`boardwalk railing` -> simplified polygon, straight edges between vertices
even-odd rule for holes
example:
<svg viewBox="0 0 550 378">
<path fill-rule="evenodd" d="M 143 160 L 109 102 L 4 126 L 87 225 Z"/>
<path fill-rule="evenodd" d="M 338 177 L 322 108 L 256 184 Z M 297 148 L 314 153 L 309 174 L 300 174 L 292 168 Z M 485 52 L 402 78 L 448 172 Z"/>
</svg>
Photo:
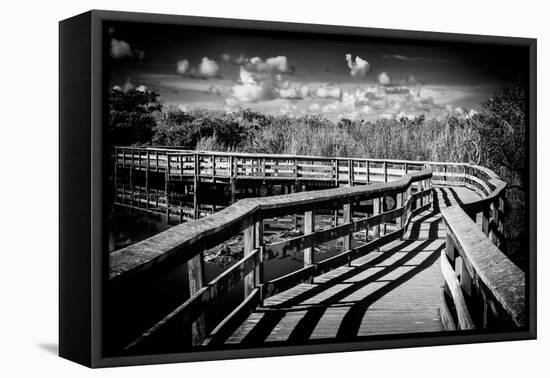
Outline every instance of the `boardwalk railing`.
<svg viewBox="0 0 550 378">
<path fill-rule="evenodd" d="M 172 148 L 157 148 L 115 147 L 114 157 L 117 167 L 131 167 L 138 170 L 151 170 L 155 172 L 164 172 L 171 178 L 190 178 L 196 176 L 205 181 L 238 179 L 243 180 L 307 181 L 312 180 L 346 184 L 380 182 L 386 182 L 394 180 L 409 172 L 424 170 L 425 162 L 374 159 L 336 157 L 332 158 L 309 156 L 238 153 L 230 152 L 194 151 Z"/>
<path fill-rule="evenodd" d="M 166 327 L 174 324 L 187 325 L 191 328 L 192 345 L 206 345 L 218 339 L 223 339 L 231 329 L 266 298 L 303 282 L 310 282 L 313 277 L 345 264 L 394 240 L 402 237 L 412 217 L 432 206 L 431 171 L 409 173 L 393 182 L 297 193 L 272 197 L 244 199 L 210 216 L 176 226 L 148 239 L 112 253 L 110 257 L 110 285 L 130 285 L 137 280 L 143 280 L 165 272 L 165 268 L 187 262 L 191 297 L 184 303 L 128 345 L 127 349 L 135 348 L 147 343 L 148 339 Z M 205 282 L 203 252 L 242 232 L 244 240 L 244 257 L 209 283 Z M 265 244 L 263 238 L 263 220 L 297 213 L 304 213 L 303 235 L 272 244 Z M 241 281 L 244 281 L 244 301 L 227 317 L 211 331 L 205 329 L 204 312 L 208 311 L 209 305 L 226 294 Z M 280 258 L 301 250 L 304 254 L 304 268 L 267 282 L 263 279 L 263 264 L 270 259 Z M 342 209 L 344 223 L 327 229 L 315 231 L 315 212 L 319 209 Z M 314 245 L 340 238 L 343 240 L 342 253 L 316 263 Z M 353 219 L 353 207 L 372 200 L 373 214 L 360 219 Z M 352 249 L 351 240 L 352 234 L 366 229 L 365 243 Z M 383 212 L 382 200 L 390 195 L 396 198 L 396 207 Z M 386 222 L 395 222 L 396 226 L 393 231 L 387 233 Z"/>
<path fill-rule="evenodd" d="M 525 274 L 497 247 L 503 244 L 504 195 L 506 184 L 493 172 L 483 167 L 465 165 L 451 166 L 447 164 L 434 171 L 434 182 L 441 184 L 452 181 L 454 185 L 464 185 L 477 192 L 482 196 L 480 200 L 464 203 L 441 210 L 447 232 L 446 250 L 441 257 L 441 268 L 446 283 L 442 294 L 441 316 L 447 330 L 486 328 L 505 329 L 525 326 Z M 444 177 L 444 182 L 435 181 Z"/>
</svg>

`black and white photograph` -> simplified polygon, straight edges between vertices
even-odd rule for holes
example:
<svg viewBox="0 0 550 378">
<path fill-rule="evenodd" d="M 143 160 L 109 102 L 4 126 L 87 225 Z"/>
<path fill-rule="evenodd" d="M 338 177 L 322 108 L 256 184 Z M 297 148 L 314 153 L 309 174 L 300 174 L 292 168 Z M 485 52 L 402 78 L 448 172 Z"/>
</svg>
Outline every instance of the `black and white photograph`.
<svg viewBox="0 0 550 378">
<path fill-rule="evenodd" d="M 105 246 L 108 269 L 105 273 L 102 344 L 106 357 L 299 346 L 307 347 L 374 340 L 419 339 L 423 337 L 521 332 L 528 329 L 529 225 L 529 193 L 530 49 L 518 43 L 462 42 L 447 40 L 333 34 L 247 29 L 179 24 L 112 21 L 102 25 L 104 154 Z"/>
</svg>

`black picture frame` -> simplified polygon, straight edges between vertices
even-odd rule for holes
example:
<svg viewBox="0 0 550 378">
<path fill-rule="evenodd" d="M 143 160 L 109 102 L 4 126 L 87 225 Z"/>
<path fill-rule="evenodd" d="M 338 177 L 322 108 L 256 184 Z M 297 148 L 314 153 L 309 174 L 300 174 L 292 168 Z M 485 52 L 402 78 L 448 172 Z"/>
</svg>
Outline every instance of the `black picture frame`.
<svg viewBox="0 0 550 378">
<path fill-rule="evenodd" d="M 537 88 L 536 39 L 396 30 L 212 18 L 93 10 L 60 22 L 59 56 L 60 92 L 59 104 L 60 124 L 60 183 L 59 318 L 59 356 L 90 367 L 101 367 L 272 356 L 458 344 L 533 339 L 537 336 L 536 299 L 536 96 Z M 529 243 L 529 269 L 527 279 L 528 328 L 521 331 L 482 334 L 470 333 L 434 335 L 381 337 L 367 341 L 312 345 L 183 353 L 116 357 L 105 357 L 102 348 L 102 300 L 108 261 L 105 257 L 105 221 L 103 173 L 106 162 L 104 154 L 104 125 L 103 70 L 104 66 L 102 24 L 109 21 L 120 21 L 260 30 L 280 31 L 370 38 L 379 37 L 403 40 L 475 43 L 522 46 L 529 48 L 529 111 L 528 120 L 529 204 L 528 217 Z"/>
</svg>

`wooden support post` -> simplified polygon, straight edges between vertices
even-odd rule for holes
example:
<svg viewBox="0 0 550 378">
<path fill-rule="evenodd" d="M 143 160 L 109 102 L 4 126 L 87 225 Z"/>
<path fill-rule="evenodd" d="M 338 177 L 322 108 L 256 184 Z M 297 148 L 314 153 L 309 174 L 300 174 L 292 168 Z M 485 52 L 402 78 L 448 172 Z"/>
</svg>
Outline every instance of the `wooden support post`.
<svg viewBox="0 0 550 378">
<path fill-rule="evenodd" d="M 500 236 L 504 235 L 504 218 L 503 220 L 504 212 L 504 208 L 505 204 L 503 196 L 499 196 L 498 201 L 498 209 L 497 213 L 499 214 L 498 218 L 495 220 Z M 502 243 L 503 241 L 499 239 L 497 247 L 498 245 L 502 251 L 504 246 Z"/>
<path fill-rule="evenodd" d="M 117 201 L 118 189 L 118 156 L 117 154 L 116 157 L 114 168 L 114 190 L 115 188 L 114 194 L 115 194 L 114 198 L 115 202 Z M 116 153 L 118 154 L 118 152 Z"/>
<path fill-rule="evenodd" d="M 365 161 L 366 165 L 366 179 L 368 185 L 370 182 L 370 165 L 369 160 L 367 160 Z"/>
<path fill-rule="evenodd" d="M 308 211 L 304 213 L 304 235 L 310 234 L 315 232 L 315 211 Z M 304 267 L 310 266 L 310 265 L 314 264 L 315 260 L 314 255 L 314 246 L 304 249 L 303 255 L 304 263 Z M 310 283 L 312 283 L 313 277 L 310 278 Z"/>
<path fill-rule="evenodd" d="M 334 161 L 335 165 L 335 187 L 338 187 L 339 185 L 339 162 L 336 158 Z"/>
<path fill-rule="evenodd" d="M 193 196 L 193 205 L 194 211 L 193 215 L 194 219 L 200 218 L 200 206 L 199 197 L 200 175 L 200 158 L 199 154 L 194 154 L 194 163 Z"/>
<path fill-rule="evenodd" d="M 372 198 L 373 206 L 373 215 L 375 215 L 380 214 L 381 208 L 381 198 L 374 198 L 373 200 Z M 380 237 L 380 224 L 376 224 L 373 228 L 373 240 L 374 240 Z"/>
<path fill-rule="evenodd" d="M 387 162 L 385 160 L 383 163 L 384 178 L 384 182 L 388 182 L 387 166 Z"/>
<path fill-rule="evenodd" d="M 460 283 L 462 290 L 471 298 L 473 294 L 473 282 L 462 258 L 463 257 L 457 256 L 455 262 L 455 271 Z"/>
<path fill-rule="evenodd" d="M 255 237 L 256 225 L 252 224 L 243 231 L 243 256 L 247 256 L 249 254 L 254 250 L 255 246 Z M 244 298 L 247 298 L 256 286 L 256 274 L 255 270 L 245 276 L 244 281 Z"/>
<path fill-rule="evenodd" d="M 456 251 L 453 240 L 449 234 L 447 234 L 446 241 L 446 253 L 452 265 L 453 263 L 453 266 L 455 261 L 456 255 Z"/>
<path fill-rule="evenodd" d="M 145 183 L 146 201 L 146 209 L 149 209 L 150 194 L 149 187 L 149 168 L 148 165 L 145 169 Z"/>
<path fill-rule="evenodd" d="M 483 210 L 482 215 L 482 230 L 486 236 L 489 236 L 489 229 L 490 213 L 490 209 L 489 207 L 485 207 Z"/>
<path fill-rule="evenodd" d="M 159 160 L 158 151 L 155 152 L 156 166 L 156 172 L 160 171 L 159 170 Z"/>
<path fill-rule="evenodd" d="M 211 155 L 211 168 L 212 170 L 211 175 L 212 183 L 216 182 L 215 181 L 215 170 L 216 168 L 215 155 Z"/>
<path fill-rule="evenodd" d="M 348 203 L 343 205 L 343 224 L 346 224 L 351 223 L 352 219 L 353 209 L 353 205 L 352 203 Z M 343 252 L 349 251 L 351 248 L 351 235 L 353 234 L 347 234 L 349 235 L 345 235 L 342 239 L 343 242 L 342 251 Z"/>
<path fill-rule="evenodd" d="M 202 252 L 188 261 L 188 268 L 189 286 L 190 296 L 192 296 L 202 288 L 205 284 L 204 263 L 204 257 Z M 191 326 L 192 338 L 192 345 L 201 345 L 206 338 L 205 321 L 205 317 L 203 313 L 198 319 L 193 322 Z"/>
<path fill-rule="evenodd" d="M 408 163 L 404 163 L 404 173 L 405 175 L 408 174 Z"/>
<path fill-rule="evenodd" d="M 353 171 L 353 160 L 349 159 L 348 162 L 348 184 L 349 186 L 353 186 L 354 184 L 354 177 L 355 175 Z"/>
<path fill-rule="evenodd" d="M 424 180 L 420 180 L 422 181 L 419 181 L 419 187 L 420 196 L 419 198 L 420 206 L 421 208 L 424 204 L 424 196 L 422 192 L 423 192 L 424 188 Z"/>
<path fill-rule="evenodd" d="M 169 206 L 169 188 L 168 184 L 169 180 L 169 173 L 168 168 L 165 173 L 165 185 L 166 205 L 165 213 L 166 219 L 166 224 L 169 224 L 170 219 Z"/>
<path fill-rule="evenodd" d="M 404 199 L 403 201 L 404 195 L 404 193 L 403 192 L 399 192 L 398 194 L 397 192 L 397 200 L 396 207 L 401 207 L 402 211 L 401 217 L 399 217 L 399 228 L 403 228 L 405 223 L 406 217 L 406 210 L 403 205 L 404 205 Z"/>
<path fill-rule="evenodd" d="M 264 244 L 264 227 L 263 220 L 259 220 L 259 221 L 255 223 L 255 248 L 263 248 Z M 259 259 L 259 263 L 256 268 L 255 279 L 255 285 L 258 286 L 264 283 L 264 278 L 263 255 L 263 251 L 260 251 Z"/>
</svg>

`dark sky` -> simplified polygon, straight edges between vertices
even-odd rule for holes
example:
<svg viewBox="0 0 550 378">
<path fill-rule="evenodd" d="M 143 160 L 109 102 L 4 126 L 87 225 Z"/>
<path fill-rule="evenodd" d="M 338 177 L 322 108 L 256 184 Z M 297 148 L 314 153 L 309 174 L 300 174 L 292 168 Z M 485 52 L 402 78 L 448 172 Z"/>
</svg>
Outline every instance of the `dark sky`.
<svg viewBox="0 0 550 378">
<path fill-rule="evenodd" d="M 473 111 L 497 89 L 517 79 L 525 78 L 528 71 L 528 51 L 506 46 L 415 42 L 378 39 L 318 36 L 273 32 L 257 32 L 181 26 L 132 23 L 112 23 L 108 29 L 109 64 L 108 68 L 109 84 L 124 89 L 131 87 L 159 92 L 165 105 L 187 109 L 193 107 L 232 110 L 243 107 L 275 114 L 297 115 L 319 113 L 330 118 L 341 117 L 371 119 L 381 117 L 412 116 L 424 113 L 428 117 L 439 117 L 450 112 L 458 115 Z"/>
</svg>

